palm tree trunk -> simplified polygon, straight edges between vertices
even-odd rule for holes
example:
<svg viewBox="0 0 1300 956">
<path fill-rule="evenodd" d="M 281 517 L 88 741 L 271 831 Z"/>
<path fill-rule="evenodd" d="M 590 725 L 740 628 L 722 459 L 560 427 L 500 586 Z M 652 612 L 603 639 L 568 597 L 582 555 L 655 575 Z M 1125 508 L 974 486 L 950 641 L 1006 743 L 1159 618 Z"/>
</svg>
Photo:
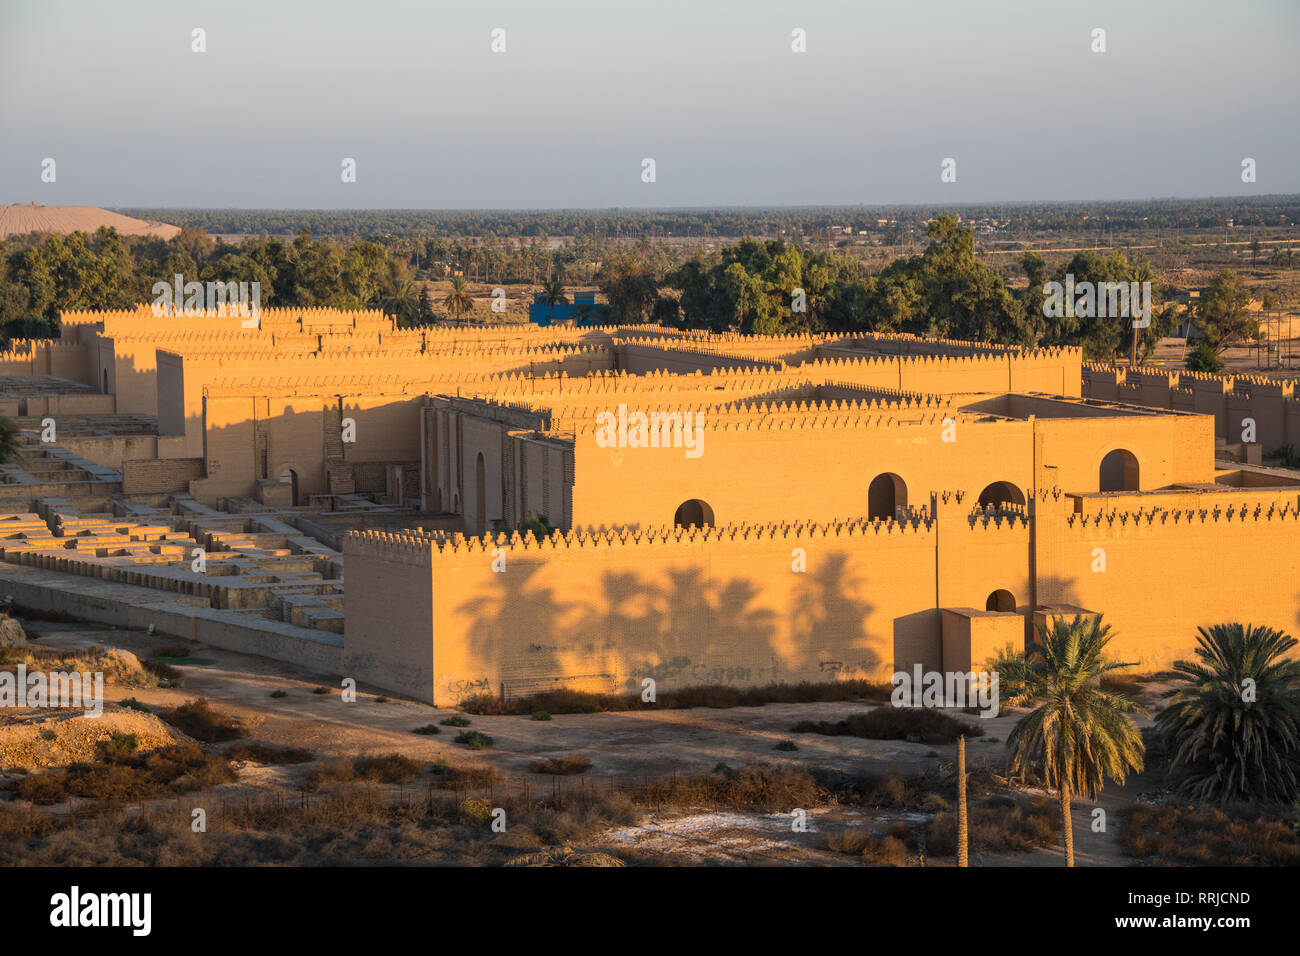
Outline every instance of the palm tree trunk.
<svg viewBox="0 0 1300 956">
<path fill-rule="evenodd" d="M 1060 787 L 1060 803 L 1062 815 L 1062 827 L 1063 847 L 1066 867 L 1074 867 L 1074 859 L 1072 833 L 1071 804 L 1071 796 L 1068 783 L 1062 779 Z"/>
<path fill-rule="evenodd" d="M 965 736 L 961 735 L 958 742 L 957 762 L 958 816 L 957 867 L 968 867 L 968 836 L 967 797 L 965 759 Z"/>
</svg>

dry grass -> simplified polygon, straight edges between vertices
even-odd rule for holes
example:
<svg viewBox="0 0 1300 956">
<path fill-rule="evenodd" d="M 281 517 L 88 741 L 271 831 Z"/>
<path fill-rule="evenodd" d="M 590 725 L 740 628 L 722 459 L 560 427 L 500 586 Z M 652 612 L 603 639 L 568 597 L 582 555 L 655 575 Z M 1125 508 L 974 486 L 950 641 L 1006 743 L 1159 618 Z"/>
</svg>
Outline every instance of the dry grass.
<svg viewBox="0 0 1300 956">
<path fill-rule="evenodd" d="M 834 852 L 861 857 L 863 862 L 868 865 L 897 866 L 906 866 L 908 858 L 908 848 L 905 842 L 894 835 L 878 836 L 862 828 L 851 828 L 825 838 L 822 842 L 822 848 Z"/>
<path fill-rule="evenodd" d="M 638 695 L 605 695 L 562 690 L 533 695 L 506 702 L 493 695 L 478 695 L 461 702 L 460 709 L 476 715 L 514 715 L 531 716 L 535 713 L 561 714 L 611 712 L 647 709 L 726 708 L 781 703 L 870 700 L 884 701 L 889 699 L 893 687 L 886 682 L 850 681 L 787 684 L 779 683 L 750 688 L 738 688 L 725 685 L 703 685 L 658 693 L 655 703 L 644 703 Z"/>
<path fill-rule="evenodd" d="M 94 646 L 83 650 L 71 650 L 35 646 L 23 648 L 0 648 L 0 670 L 14 672 L 21 663 L 29 671 L 52 672 L 56 671 L 103 674 L 105 684 L 135 687 L 157 686 L 160 680 L 131 652 Z"/>
<path fill-rule="evenodd" d="M 250 800 L 198 798 L 98 816 L 78 814 L 75 820 L 0 802 L 0 864 L 59 865 L 92 862 L 98 865 L 355 865 L 359 863 L 496 865 L 549 846 L 591 847 L 609 829 L 637 824 L 648 811 L 690 812 L 720 810 L 770 814 L 829 806 L 872 784 L 859 780 L 827 786 L 801 767 L 760 763 L 661 780 L 633 790 L 609 790 L 602 786 L 542 786 L 526 797 L 519 787 L 502 786 L 494 769 L 434 763 L 430 776 L 408 787 L 421 765 L 393 754 L 333 762 L 318 769 L 316 794 L 300 801 L 267 794 Z M 873 865 L 905 865 L 912 833 L 904 823 L 884 835 L 844 836 L 833 848 Z M 483 805 L 504 808 L 510 825 L 505 833 L 492 833 Z M 208 833 L 196 835 L 189 831 L 191 806 L 208 807 Z M 626 860 L 656 865 L 671 859 L 629 847 L 617 853 Z M 928 792 L 919 779 L 903 783 L 904 790 L 920 799 Z M 402 788 L 381 784 L 379 780 L 402 781 Z"/>
<path fill-rule="evenodd" d="M 1300 866 L 1300 836 L 1294 819 L 1286 820 L 1262 815 L 1258 808 L 1242 807 L 1231 808 L 1158 806 L 1137 804 L 1123 815 L 1119 837 L 1123 854 L 1157 865 L 1272 866 Z"/>
<path fill-rule="evenodd" d="M 312 752 L 301 748 L 283 747 L 276 747 L 256 742 L 235 744 L 224 751 L 224 756 L 233 761 L 240 761 L 271 765 L 301 764 L 313 761 L 317 757 Z"/>
<path fill-rule="evenodd" d="M 1015 800 L 1013 806 L 993 805 L 975 806 L 968 808 L 968 847 L 970 852 L 1027 852 L 1041 846 L 1058 845 L 1061 824 L 1059 810 L 1051 800 L 1039 797 L 1028 800 Z M 956 856 L 957 816 L 955 811 L 944 811 L 935 814 L 925 830 L 927 853 L 935 857 Z"/>
<path fill-rule="evenodd" d="M 589 758 L 579 755 L 564 755 L 559 757 L 543 758 L 532 762 L 530 766 L 531 772 L 541 774 L 564 775 L 571 775 L 584 773 L 591 768 L 592 763 Z"/>
<path fill-rule="evenodd" d="M 455 766 L 440 760 L 431 765 L 431 771 L 436 777 L 436 785 L 443 789 L 463 791 L 464 790 L 486 788 L 502 780 L 501 774 L 493 767 L 469 765 Z"/>
<path fill-rule="evenodd" d="M 196 745 L 182 744 L 159 748 L 146 754 L 113 757 L 98 763 L 76 763 L 64 769 L 48 771 L 26 777 L 14 784 L 18 798 L 43 805 L 62 802 L 73 796 L 115 803 L 145 799 L 208 788 L 232 781 L 237 777 L 225 755 L 208 756 Z"/>
<path fill-rule="evenodd" d="M 238 718 L 213 711 L 205 699 L 200 698 L 159 712 L 158 716 L 167 723 L 193 738 L 208 743 L 236 740 L 248 735 Z"/>
<path fill-rule="evenodd" d="M 854 736 L 868 739 L 901 740 L 932 745 L 954 743 L 959 736 L 976 737 L 985 735 L 983 729 L 975 724 L 959 720 L 935 709 L 882 706 L 865 713 L 853 715 L 842 721 L 801 721 L 790 729 L 795 733 L 812 733 L 834 736 Z"/>
<path fill-rule="evenodd" d="M 374 783 L 407 783 L 413 780 L 423 767 L 423 763 L 396 753 L 384 755 L 355 757 L 351 759 L 342 758 L 326 762 L 312 771 L 303 783 L 302 789 L 310 793 L 318 790 L 322 784 L 360 781 Z"/>
<path fill-rule="evenodd" d="M 737 770 L 726 768 L 709 773 L 665 779 L 649 785 L 644 799 L 652 806 L 684 809 L 716 807 L 762 812 L 787 812 L 795 807 L 808 808 L 822 803 L 828 795 L 826 790 L 807 770 L 797 767 L 760 762 L 747 764 Z"/>
</svg>

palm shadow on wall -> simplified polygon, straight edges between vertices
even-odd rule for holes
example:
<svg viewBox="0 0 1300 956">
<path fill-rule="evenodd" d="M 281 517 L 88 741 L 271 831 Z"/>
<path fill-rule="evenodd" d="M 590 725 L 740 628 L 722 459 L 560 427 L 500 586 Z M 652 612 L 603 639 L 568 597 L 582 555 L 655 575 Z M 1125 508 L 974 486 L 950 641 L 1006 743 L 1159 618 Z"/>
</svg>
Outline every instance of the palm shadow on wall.
<svg viewBox="0 0 1300 956">
<path fill-rule="evenodd" d="M 662 584 L 630 571 L 605 571 L 593 583 L 590 600 L 560 600 L 553 589 L 535 581 L 545 561 L 510 555 L 506 572 L 492 575 L 488 589 L 456 607 L 458 613 L 471 617 L 468 648 L 475 659 L 501 661 L 504 679 L 603 677 L 622 676 L 614 690 L 637 691 L 644 676 L 681 686 L 711 683 L 755 683 L 868 675 L 882 660 L 864 626 L 873 606 L 855 596 L 860 583 L 849 575 L 847 554 L 831 554 L 800 575 L 784 635 L 777 612 L 761 605 L 762 588 L 744 576 L 711 580 L 704 567 L 695 564 L 666 570 Z M 851 661 L 822 650 L 834 644 L 856 649 Z M 887 635 L 876 635 L 882 647 Z"/>
</svg>

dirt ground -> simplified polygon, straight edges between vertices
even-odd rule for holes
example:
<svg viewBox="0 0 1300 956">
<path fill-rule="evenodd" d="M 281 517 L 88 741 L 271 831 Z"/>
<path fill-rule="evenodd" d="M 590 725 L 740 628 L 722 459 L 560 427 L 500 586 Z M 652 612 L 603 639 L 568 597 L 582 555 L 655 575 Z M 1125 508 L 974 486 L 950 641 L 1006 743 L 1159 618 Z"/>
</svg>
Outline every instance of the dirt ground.
<svg viewBox="0 0 1300 956">
<path fill-rule="evenodd" d="M 759 760 L 864 776 L 915 775 L 930 770 L 952 772 L 955 747 L 791 733 L 791 726 L 801 720 L 838 720 L 863 709 L 861 702 L 831 702 L 554 716 L 548 722 L 517 716 L 470 716 L 471 728 L 495 738 L 492 750 L 472 752 L 452 742 L 458 729 L 444 726 L 438 736 L 418 736 L 411 731 L 456 713 L 402 698 L 380 702 L 378 693 L 363 687 L 349 704 L 332 682 L 328 694 L 312 693 L 326 681 L 286 664 L 193 643 L 189 654 L 202 663 L 182 664 L 183 688 L 105 686 L 105 711 L 127 696 L 156 709 L 204 696 L 218 710 L 239 717 L 250 729 L 250 740 L 309 749 L 324 758 L 398 752 L 420 761 L 446 760 L 458 766 L 489 765 L 506 775 L 505 785 L 550 789 L 554 778 L 529 773 L 529 763 L 540 757 L 579 753 L 593 762 L 584 778 L 559 777 L 559 786 L 601 786 L 613 779 L 626 786 L 675 773 L 689 774 Z M 789 816 L 708 811 L 651 813 L 634 825 L 611 830 L 596 841 L 595 849 L 640 849 L 708 863 L 747 862 L 851 864 L 857 860 L 818 848 L 824 834 L 851 826 L 866 826 L 881 835 L 906 812 L 834 807 L 808 810 L 806 831 L 797 833 Z M 1076 865 L 1125 865 L 1116 841 L 1115 814 L 1158 783 L 1141 774 L 1121 788 L 1110 784 L 1097 804 L 1109 817 L 1105 832 L 1092 832 L 1094 804 L 1078 803 L 1073 807 Z M 36 644 L 64 648 L 121 647 L 143 656 L 180 642 L 135 631 L 42 622 L 23 622 L 39 634 Z M 968 717 L 985 729 L 985 736 L 967 740 L 967 769 L 1003 773 L 1006 739 L 1021 712 L 1004 712 L 993 718 Z M 268 766 L 246 765 L 234 787 L 293 789 L 312 765 Z M 972 866 L 1060 866 L 1060 847 L 1025 853 L 971 855 Z M 796 740 L 798 751 L 774 750 L 784 740 Z"/>
</svg>

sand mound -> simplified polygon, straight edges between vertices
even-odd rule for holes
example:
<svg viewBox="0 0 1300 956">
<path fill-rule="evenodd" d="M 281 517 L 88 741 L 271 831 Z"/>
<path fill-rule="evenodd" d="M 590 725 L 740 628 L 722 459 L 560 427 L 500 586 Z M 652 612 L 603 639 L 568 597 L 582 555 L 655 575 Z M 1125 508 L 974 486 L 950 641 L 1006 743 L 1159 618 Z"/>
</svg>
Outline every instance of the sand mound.
<svg viewBox="0 0 1300 956">
<path fill-rule="evenodd" d="M 150 235 L 166 240 L 179 234 L 180 228 L 169 224 L 148 222 L 95 207 L 79 206 L 47 206 L 32 204 L 0 205 L 0 238 L 34 232 L 49 232 L 68 233 L 79 231 L 91 234 L 102 226 L 114 227 L 120 235 Z"/>
<path fill-rule="evenodd" d="M 180 742 L 192 742 L 189 737 L 170 727 L 154 715 L 131 710 L 106 709 L 98 718 L 84 718 L 81 711 L 24 709 L 14 711 L 5 725 L 0 727 L 0 766 L 7 770 L 18 767 L 30 770 L 61 766 L 80 761 L 94 761 L 96 754 L 96 744 L 116 733 L 135 734 L 138 753 Z"/>
<path fill-rule="evenodd" d="M 159 686 L 158 678 L 145 671 L 137 655 L 122 649 L 95 647 L 84 649 L 63 649 L 52 647 L 28 645 L 0 657 L 4 662 L 0 669 L 14 671 L 17 664 L 24 663 L 29 674 L 36 671 L 55 672 L 102 673 L 106 684 L 134 687 Z"/>
</svg>

